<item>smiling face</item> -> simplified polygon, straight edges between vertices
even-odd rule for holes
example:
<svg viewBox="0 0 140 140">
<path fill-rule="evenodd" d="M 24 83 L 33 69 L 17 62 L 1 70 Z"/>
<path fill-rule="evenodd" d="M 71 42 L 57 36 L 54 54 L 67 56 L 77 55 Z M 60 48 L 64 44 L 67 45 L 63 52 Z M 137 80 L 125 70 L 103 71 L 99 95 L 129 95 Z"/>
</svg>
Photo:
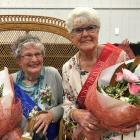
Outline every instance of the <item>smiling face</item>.
<svg viewBox="0 0 140 140">
<path fill-rule="evenodd" d="M 93 21 L 89 21 L 86 23 L 82 23 L 84 24 L 79 23 L 75 22 L 77 23 L 74 23 L 73 31 L 71 33 L 71 40 L 76 47 L 81 51 L 85 52 L 87 51 L 91 51 L 95 49 L 97 47 L 98 43 L 99 29 L 98 25 L 95 24 L 97 23 Z M 74 31 L 76 32 L 73 32 Z"/>
<path fill-rule="evenodd" d="M 17 61 L 21 69 L 22 69 L 26 76 L 30 76 L 35 77 L 33 76 L 37 77 L 40 74 L 42 66 L 43 66 L 43 57 L 41 49 L 33 46 L 30 46 L 22 48 L 21 53 Z"/>
</svg>

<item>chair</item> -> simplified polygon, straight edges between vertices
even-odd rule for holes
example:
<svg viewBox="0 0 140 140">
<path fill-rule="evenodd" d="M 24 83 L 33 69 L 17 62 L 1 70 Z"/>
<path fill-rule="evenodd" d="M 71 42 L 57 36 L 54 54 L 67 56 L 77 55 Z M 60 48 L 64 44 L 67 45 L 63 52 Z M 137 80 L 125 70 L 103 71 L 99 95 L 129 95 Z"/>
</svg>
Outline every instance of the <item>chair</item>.
<svg viewBox="0 0 140 140">
<path fill-rule="evenodd" d="M 61 69 L 63 64 L 73 55 L 77 52 L 77 50 L 72 44 L 69 38 L 69 35 L 65 27 L 65 21 L 56 18 L 43 16 L 22 15 L 0 15 L 0 71 L 4 67 L 8 67 L 10 73 L 17 71 L 19 68 L 15 61 L 15 59 L 11 53 L 12 52 L 11 47 L 12 49 L 13 44 L 17 39 L 18 37 L 23 35 L 25 34 L 29 34 L 33 35 L 38 36 L 44 45 L 46 49 L 46 54 L 44 60 L 44 65 L 52 66 L 58 69 L 61 74 Z"/>
</svg>

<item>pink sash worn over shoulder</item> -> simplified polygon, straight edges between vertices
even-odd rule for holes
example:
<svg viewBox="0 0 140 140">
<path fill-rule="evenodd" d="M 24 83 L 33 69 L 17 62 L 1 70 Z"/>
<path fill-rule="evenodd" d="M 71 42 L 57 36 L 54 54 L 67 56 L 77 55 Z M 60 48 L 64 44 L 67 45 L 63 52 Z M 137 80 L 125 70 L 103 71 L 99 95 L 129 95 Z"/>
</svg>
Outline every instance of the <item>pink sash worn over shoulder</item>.
<svg viewBox="0 0 140 140">
<path fill-rule="evenodd" d="M 85 105 L 84 104 L 87 93 L 87 92 L 89 88 L 95 81 L 100 73 L 103 69 L 116 63 L 116 61 L 118 58 L 122 50 L 122 49 L 119 48 L 109 43 L 107 43 L 103 49 L 95 65 L 94 64 L 91 72 L 88 77 L 79 94 L 77 98 L 77 103 L 80 109 L 81 108 L 85 108 Z"/>
</svg>

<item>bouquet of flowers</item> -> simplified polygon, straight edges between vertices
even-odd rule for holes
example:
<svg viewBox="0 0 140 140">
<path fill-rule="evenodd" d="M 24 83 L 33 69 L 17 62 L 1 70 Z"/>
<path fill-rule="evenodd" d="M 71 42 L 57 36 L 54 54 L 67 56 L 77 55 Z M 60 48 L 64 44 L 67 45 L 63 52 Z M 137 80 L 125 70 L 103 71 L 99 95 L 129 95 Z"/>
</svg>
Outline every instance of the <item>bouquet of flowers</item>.
<svg viewBox="0 0 140 140">
<path fill-rule="evenodd" d="M 138 57 L 133 60 L 129 60 L 124 63 L 117 64 L 106 69 L 102 71 L 100 75 L 94 84 L 90 89 L 87 95 L 86 99 L 85 104 L 88 110 L 90 110 L 96 117 L 99 121 L 101 126 L 106 129 L 112 130 L 112 131 L 124 133 L 125 128 L 127 128 L 140 124 L 140 58 Z"/>
<path fill-rule="evenodd" d="M 38 107 L 36 105 L 29 114 L 28 122 L 27 125 L 27 129 L 25 133 L 24 131 L 24 134 L 22 136 L 22 140 L 32 140 L 33 134 L 33 128 L 35 124 L 35 121 L 37 116 L 42 113 L 46 113 L 48 111 L 38 111 Z M 40 137 L 42 137 L 42 134 L 40 134 Z"/>
<path fill-rule="evenodd" d="M 4 70 L 0 71 L 0 139 L 15 140 L 19 140 L 20 138 L 20 129 L 18 127 L 21 121 L 22 117 L 22 113 L 21 104 L 19 100 L 15 98 L 12 86 L 11 87 L 12 81 L 11 79 L 11 82 L 9 77 L 8 70 L 5 66 Z"/>
<path fill-rule="evenodd" d="M 99 87 L 99 91 L 105 95 L 107 94 L 108 95 L 114 98 L 136 106 L 140 106 L 140 74 L 138 75 L 139 66 L 138 68 L 136 64 L 136 58 L 135 61 L 133 63 L 131 62 L 125 65 L 123 64 L 118 67 L 113 76 L 109 85 L 107 86 L 102 85 Z"/>
</svg>

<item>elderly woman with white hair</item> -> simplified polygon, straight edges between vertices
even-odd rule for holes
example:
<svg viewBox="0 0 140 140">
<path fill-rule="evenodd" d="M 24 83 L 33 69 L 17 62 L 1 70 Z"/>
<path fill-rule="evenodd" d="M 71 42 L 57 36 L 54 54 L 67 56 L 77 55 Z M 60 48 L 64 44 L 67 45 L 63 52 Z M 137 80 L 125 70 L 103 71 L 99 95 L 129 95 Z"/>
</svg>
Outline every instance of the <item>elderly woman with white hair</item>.
<svg viewBox="0 0 140 140">
<path fill-rule="evenodd" d="M 74 139 L 79 139 L 98 140 L 103 139 L 106 130 L 100 127 L 100 125 L 98 121 L 93 114 L 90 113 L 84 103 L 88 90 L 92 84 L 93 85 L 101 71 L 105 68 L 116 63 L 122 62 L 129 59 L 128 55 L 121 49 L 109 43 L 102 45 L 98 44 L 99 37 L 99 33 L 101 26 L 100 19 L 97 13 L 94 9 L 86 7 L 79 7 L 71 11 L 69 15 L 66 23 L 73 45 L 78 48 L 79 51 L 63 65 L 62 71 L 63 85 L 65 97 L 63 105 L 64 111 L 64 116 L 65 126 L 66 130 L 71 128 L 70 126 L 74 127 L 76 125 L 81 127 L 75 130 L 73 134 Z M 130 127 L 128 131 L 133 130 Z M 99 136 L 98 133 L 102 132 Z M 72 123 L 74 125 L 68 125 Z M 93 137 L 92 133 L 94 135 L 94 139 Z M 125 132 L 127 132 L 126 128 Z"/>
<path fill-rule="evenodd" d="M 20 68 L 20 70 L 15 73 L 12 74 L 13 79 L 15 84 L 14 83 L 15 92 L 16 96 L 21 99 L 23 114 L 23 115 L 25 119 L 24 123 L 30 117 L 32 110 L 34 110 L 38 111 L 38 114 L 35 120 L 35 124 L 33 130 L 35 132 L 33 137 L 37 140 L 43 140 L 43 138 L 46 140 L 53 140 L 57 138 L 59 127 L 59 121 L 61 118 L 63 114 L 63 109 L 61 106 L 63 99 L 63 95 L 62 80 L 60 75 L 57 69 L 54 68 L 49 66 L 43 66 L 43 58 L 45 54 L 45 48 L 43 44 L 41 42 L 39 38 L 28 34 L 19 38 L 18 39 L 15 44 L 14 51 L 14 55 L 18 64 Z M 39 138 L 39 135 L 35 136 L 37 134 L 43 134 L 43 137 Z M 24 126 L 22 125 L 24 130 L 25 130 Z"/>
</svg>

